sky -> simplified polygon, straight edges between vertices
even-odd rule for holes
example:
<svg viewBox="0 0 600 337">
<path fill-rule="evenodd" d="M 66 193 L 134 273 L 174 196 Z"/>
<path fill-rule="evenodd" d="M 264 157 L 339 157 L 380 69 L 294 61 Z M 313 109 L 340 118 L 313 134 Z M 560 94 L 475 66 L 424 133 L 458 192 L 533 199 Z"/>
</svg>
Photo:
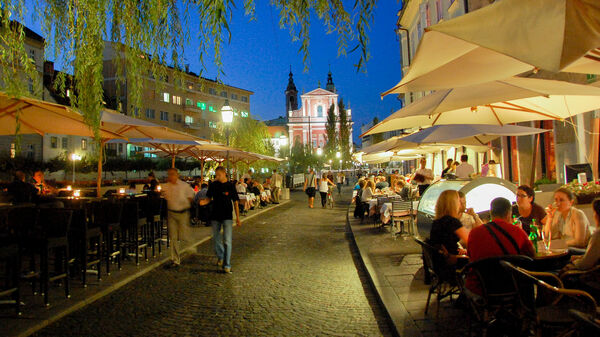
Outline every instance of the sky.
<svg viewBox="0 0 600 337">
<path fill-rule="evenodd" d="M 256 118 L 262 120 L 272 119 L 285 114 L 285 93 L 290 65 L 294 74 L 294 80 L 299 93 L 311 91 L 317 87 L 319 79 L 324 88 L 330 67 L 337 90 L 344 102 L 351 107 L 354 124 L 354 141 L 359 143 L 360 126 L 371 121 L 377 116 L 380 120 L 402 107 L 394 94 L 380 100 L 380 93 L 394 86 L 401 78 L 400 49 L 394 30 L 398 11 L 401 7 L 401 2 L 397 0 L 380 0 L 375 10 L 374 21 L 369 32 L 371 59 L 367 62 L 366 73 L 357 71 L 355 65 L 359 58 L 358 50 L 345 56 L 338 56 L 337 37 L 336 33 L 326 34 L 326 28 L 314 15 L 311 22 L 310 35 L 310 61 L 308 71 L 304 72 L 303 55 L 299 52 L 300 42 L 293 42 L 288 30 L 280 28 L 277 9 L 269 5 L 269 1 L 259 0 L 256 4 L 255 21 L 245 16 L 241 1 L 236 1 L 239 5 L 234 11 L 230 27 L 232 35 L 230 44 L 222 46 L 224 76 L 221 79 L 227 84 L 253 91 L 251 98 L 251 114 Z M 197 49 L 197 43 L 192 42 L 186 49 L 186 58 L 191 70 L 199 74 L 200 64 Z M 209 78 L 215 78 L 217 74 L 216 67 L 207 62 L 207 68 L 202 75 Z M 41 33 L 40 24 L 28 16 L 25 23 L 36 32 Z M 346 6 L 351 6 L 355 1 L 345 1 Z M 195 36 L 195 29 L 190 26 L 191 36 Z M 348 50 L 357 44 L 351 41 Z"/>
</svg>

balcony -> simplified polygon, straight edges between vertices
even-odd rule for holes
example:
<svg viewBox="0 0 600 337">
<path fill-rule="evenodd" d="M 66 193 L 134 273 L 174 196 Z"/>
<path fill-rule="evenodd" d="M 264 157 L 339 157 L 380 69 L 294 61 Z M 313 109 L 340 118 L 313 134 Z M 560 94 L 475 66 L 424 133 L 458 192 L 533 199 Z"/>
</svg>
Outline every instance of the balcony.
<svg viewBox="0 0 600 337">
<path fill-rule="evenodd" d="M 201 113 L 204 111 L 195 105 L 184 105 L 184 111 L 187 111 L 197 113 Z"/>
<path fill-rule="evenodd" d="M 200 130 L 206 127 L 204 125 L 203 123 L 193 122 L 192 123 L 186 122 L 185 124 L 184 122 L 184 127 L 187 128 L 195 130 Z"/>
</svg>

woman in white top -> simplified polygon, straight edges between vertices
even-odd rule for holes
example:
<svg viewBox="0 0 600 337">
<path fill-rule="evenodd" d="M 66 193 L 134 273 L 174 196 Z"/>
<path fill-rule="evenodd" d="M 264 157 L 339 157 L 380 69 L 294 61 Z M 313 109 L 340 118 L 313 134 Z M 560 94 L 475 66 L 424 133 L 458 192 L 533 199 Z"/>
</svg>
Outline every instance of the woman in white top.
<svg viewBox="0 0 600 337">
<path fill-rule="evenodd" d="M 554 192 L 554 204 L 548 206 L 548 213 L 544 233 L 547 238 L 552 240 L 559 239 L 563 239 L 569 247 L 586 248 L 591 235 L 589 222 L 583 211 L 573 207 L 574 200 L 574 196 L 572 192 L 565 188 L 560 188 Z"/>
<path fill-rule="evenodd" d="M 375 193 L 374 191 L 375 189 L 375 185 L 373 181 L 372 180 L 368 180 L 362 192 L 361 199 L 362 202 L 367 202 L 371 199 L 372 199 Z"/>
<path fill-rule="evenodd" d="M 319 182 L 319 191 L 321 198 L 321 203 L 323 208 L 325 208 L 326 207 L 328 191 L 329 191 L 329 186 L 334 184 L 333 183 L 330 179 L 329 180 L 326 173 L 323 173 L 321 178 Z"/>
<path fill-rule="evenodd" d="M 563 270 L 564 271 L 571 269 L 586 270 L 594 268 L 596 265 L 600 264 L 600 229 L 596 229 L 596 231 L 592 235 L 584 255 L 582 256 L 572 256 L 571 263 L 566 266 Z M 600 226 L 600 199 L 595 199 L 592 204 L 592 207 L 594 211 L 594 219 L 597 227 Z"/>
</svg>

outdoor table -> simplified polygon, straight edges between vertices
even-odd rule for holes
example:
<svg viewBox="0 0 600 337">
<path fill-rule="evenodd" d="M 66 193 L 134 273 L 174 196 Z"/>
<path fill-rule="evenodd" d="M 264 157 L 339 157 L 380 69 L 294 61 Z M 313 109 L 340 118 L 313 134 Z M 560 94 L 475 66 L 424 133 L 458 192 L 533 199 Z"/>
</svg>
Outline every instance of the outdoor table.
<svg viewBox="0 0 600 337">
<path fill-rule="evenodd" d="M 381 207 L 379 213 L 380 211 L 380 218 L 382 223 L 386 223 L 390 220 L 392 213 L 392 202 L 385 202 Z M 413 215 L 417 215 L 417 211 L 418 201 L 413 201 Z"/>
<path fill-rule="evenodd" d="M 570 254 L 568 249 L 552 249 L 543 252 L 539 252 L 533 257 L 534 263 L 533 261 L 532 269 L 539 271 L 544 271 L 557 270 L 562 269 L 565 265 L 569 263 L 570 259 Z"/>
</svg>

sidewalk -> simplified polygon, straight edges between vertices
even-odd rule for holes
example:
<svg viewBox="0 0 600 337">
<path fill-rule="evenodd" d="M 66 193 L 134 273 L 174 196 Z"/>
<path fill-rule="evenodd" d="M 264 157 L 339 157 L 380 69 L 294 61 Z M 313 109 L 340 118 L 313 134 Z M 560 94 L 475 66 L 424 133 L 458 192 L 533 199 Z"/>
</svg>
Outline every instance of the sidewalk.
<svg viewBox="0 0 600 337">
<path fill-rule="evenodd" d="M 395 327 L 397 335 L 402 337 L 415 336 L 465 336 L 467 327 L 465 314 L 459 309 L 455 309 L 446 298 L 440 305 L 439 315 L 436 319 L 437 304 L 435 295 L 432 295 L 428 315 L 424 314 L 429 287 L 424 282 L 421 253 L 421 249 L 411 237 L 402 237 L 394 238 L 390 233 L 388 228 L 380 229 L 373 226 L 372 222 L 366 222 L 361 225 L 359 219 L 354 219 L 353 215 L 354 205 L 350 205 L 347 215 L 348 223 L 351 233 L 360 253 L 361 258 L 370 277 L 372 285 Z"/>
<path fill-rule="evenodd" d="M 121 270 L 111 269 L 111 275 L 103 274 L 100 282 L 92 275 L 88 276 L 88 285 L 85 289 L 77 279 L 71 279 L 71 299 L 65 299 L 62 288 L 51 287 L 50 294 L 50 308 L 44 308 L 42 296 L 33 296 L 29 284 L 22 284 L 21 299 L 27 305 L 22 309 L 23 315 L 16 319 L 12 307 L 2 306 L 0 310 L 0 336 L 28 336 L 65 316 L 82 308 L 113 292 L 145 274 L 170 261 L 168 248 L 163 244 L 162 254 L 153 258 L 149 256 L 148 262 L 141 261 L 139 267 L 129 261 L 123 262 Z M 193 227 L 192 242 L 185 242 L 181 252 L 185 255 L 194 252 L 199 245 L 211 239 L 211 227 L 200 226 L 202 227 Z M 279 205 L 272 205 L 254 212 L 242 218 L 242 223 L 258 215 L 276 208 L 290 202 L 290 200 L 283 200 Z"/>
</svg>

